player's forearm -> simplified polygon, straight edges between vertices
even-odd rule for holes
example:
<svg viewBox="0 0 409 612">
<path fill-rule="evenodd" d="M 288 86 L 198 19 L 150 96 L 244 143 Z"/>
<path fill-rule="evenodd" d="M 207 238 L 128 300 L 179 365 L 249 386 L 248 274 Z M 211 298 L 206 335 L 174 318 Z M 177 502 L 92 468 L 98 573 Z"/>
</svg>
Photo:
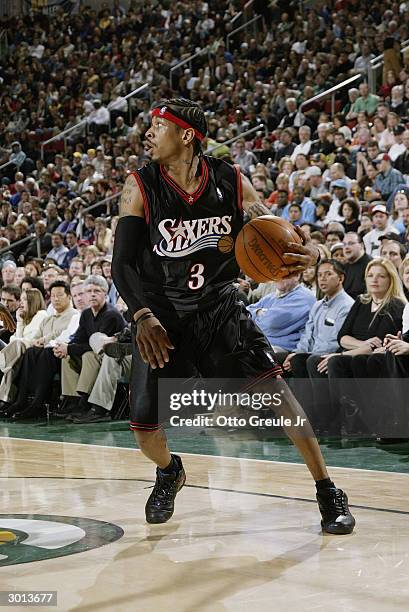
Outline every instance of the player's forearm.
<svg viewBox="0 0 409 612">
<path fill-rule="evenodd" d="M 130 313 L 134 319 L 143 314 L 143 311 L 149 311 L 143 289 L 141 278 L 136 266 L 138 256 L 139 246 L 142 241 L 146 230 L 145 226 L 145 222 L 142 218 L 134 216 L 126 216 L 119 220 L 116 230 L 112 264 L 112 275 L 113 281 L 120 295 L 127 305 Z"/>
</svg>

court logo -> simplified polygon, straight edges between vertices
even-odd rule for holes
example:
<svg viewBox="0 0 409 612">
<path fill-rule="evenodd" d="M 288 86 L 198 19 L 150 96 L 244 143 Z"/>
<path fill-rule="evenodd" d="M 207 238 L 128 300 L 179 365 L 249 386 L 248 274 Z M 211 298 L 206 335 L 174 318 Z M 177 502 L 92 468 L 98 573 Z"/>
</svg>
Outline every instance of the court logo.
<svg viewBox="0 0 409 612">
<path fill-rule="evenodd" d="M 124 532 L 119 526 L 107 522 L 84 518 L 52 515 L 22 514 L 0 514 L 0 567 L 66 556 L 97 548 L 114 542 L 122 537 Z"/>
</svg>

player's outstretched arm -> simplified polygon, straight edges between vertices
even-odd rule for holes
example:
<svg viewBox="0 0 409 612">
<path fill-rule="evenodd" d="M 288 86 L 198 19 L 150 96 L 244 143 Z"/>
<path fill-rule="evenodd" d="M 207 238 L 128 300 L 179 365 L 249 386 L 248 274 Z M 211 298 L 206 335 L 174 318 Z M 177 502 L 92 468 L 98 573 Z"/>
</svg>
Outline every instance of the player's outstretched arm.
<svg viewBox="0 0 409 612">
<path fill-rule="evenodd" d="M 138 268 L 138 258 L 140 245 L 146 236 L 147 226 L 145 218 L 142 194 L 138 184 L 133 176 L 129 176 L 125 183 L 120 202 L 120 218 L 116 230 L 112 266 L 112 275 L 115 285 L 121 296 L 128 306 L 129 311 L 137 325 L 136 339 L 141 356 L 145 363 L 149 363 L 152 368 L 163 367 L 169 360 L 168 350 L 173 348 L 166 331 L 148 306 Z"/>
<path fill-rule="evenodd" d="M 293 243 L 289 243 L 289 252 L 284 254 L 286 264 L 285 268 L 289 276 L 303 271 L 307 268 L 318 263 L 320 256 L 319 248 L 304 234 L 300 228 L 294 225 L 294 230 L 298 233 L 302 240 L 303 244 Z M 241 174 L 243 193 L 243 209 L 248 213 L 251 218 L 255 218 L 259 216 L 268 215 L 273 216 L 268 208 L 261 202 L 260 197 L 247 177 Z"/>
</svg>

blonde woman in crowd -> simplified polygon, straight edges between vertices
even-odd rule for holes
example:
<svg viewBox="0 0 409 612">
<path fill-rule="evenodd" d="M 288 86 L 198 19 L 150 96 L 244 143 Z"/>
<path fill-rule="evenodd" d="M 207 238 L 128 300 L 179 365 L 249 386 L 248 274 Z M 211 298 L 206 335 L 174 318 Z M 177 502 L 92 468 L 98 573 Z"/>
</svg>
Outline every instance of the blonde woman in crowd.
<svg viewBox="0 0 409 612">
<path fill-rule="evenodd" d="M 99 216 L 95 221 L 95 245 L 99 251 L 105 254 L 108 252 L 111 246 L 112 235 L 112 231 L 107 226 L 107 220 Z"/>
<path fill-rule="evenodd" d="M 387 334 L 395 335 L 401 331 L 403 311 L 407 301 L 402 288 L 402 284 L 394 265 L 387 259 L 377 257 L 370 261 L 365 272 L 365 279 L 367 292 L 357 298 L 348 315 L 338 335 L 338 341 L 344 352 L 340 355 L 326 355 L 318 366 L 318 372 L 328 372 L 329 377 L 336 378 L 350 378 L 356 375 L 358 369 L 362 367 L 362 361 L 354 358 L 372 354 L 376 349 L 380 349 Z"/>
<path fill-rule="evenodd" d="M 409 256 L 407 255 L 401 264 L 399 268 L 399 275 L 402 282 L 404 294 L 409 301 Z M 406 328 L 403 330 L 406 331 Z M 408 328 L 409 330 L 409 326 L 408 324 Z"/>
<path fill-rule="evenodd" d="M 88 275 L 91 273 L 91 266 L 98 258 L 101 254 L 97 247 L 94 245 L 90 245 L 85 248 L 84 259 L 85 270 L 85 274 Z"/>
</svg>

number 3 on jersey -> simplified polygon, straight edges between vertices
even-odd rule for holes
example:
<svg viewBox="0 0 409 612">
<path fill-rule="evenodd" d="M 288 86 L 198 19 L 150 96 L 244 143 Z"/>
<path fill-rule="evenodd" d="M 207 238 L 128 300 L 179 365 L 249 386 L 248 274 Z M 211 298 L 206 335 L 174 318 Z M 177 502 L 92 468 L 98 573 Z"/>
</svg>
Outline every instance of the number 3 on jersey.
<svg viewBox="0 0 409 612">
<path fill-rule="evenodd" d="M 204 284 L 205 280 L 203 275 L 204 269 L 204 264 L 198 263 L 192 266 L 190 270 L 189 280 L 188 281 L 188 285 L 189 289 L 194 290 L 200 289 Z"/>
</svg>

